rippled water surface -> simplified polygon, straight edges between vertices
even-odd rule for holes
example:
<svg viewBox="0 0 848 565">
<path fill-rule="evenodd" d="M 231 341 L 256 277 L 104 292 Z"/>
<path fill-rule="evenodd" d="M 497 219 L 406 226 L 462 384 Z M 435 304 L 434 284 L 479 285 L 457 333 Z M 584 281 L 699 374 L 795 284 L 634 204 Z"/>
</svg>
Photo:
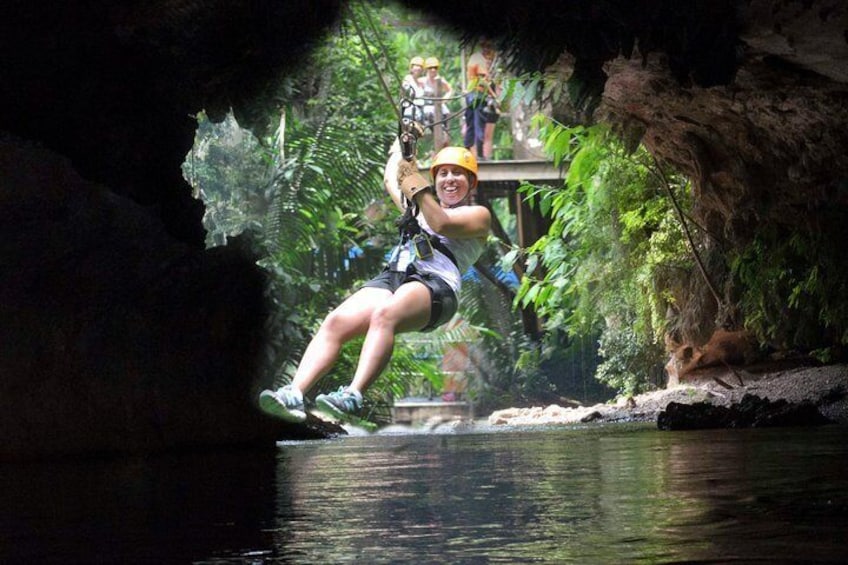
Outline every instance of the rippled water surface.
<svg viewBox="0 0 848 565">
<path fill-rule="evenodd" d="M 460 434 L 369 436 L 280 444 L 276 453 L 222 452 L 133 460 L 0 466 L 0 562 L 42 562 L 359 563 L 544 563 L 783 562 L 843 563 L 848 557 L 848 448 L 845 428 L 660 432 L 646 425 L 613 425 L 576 429 L 514 430 Z"/>
</svg>

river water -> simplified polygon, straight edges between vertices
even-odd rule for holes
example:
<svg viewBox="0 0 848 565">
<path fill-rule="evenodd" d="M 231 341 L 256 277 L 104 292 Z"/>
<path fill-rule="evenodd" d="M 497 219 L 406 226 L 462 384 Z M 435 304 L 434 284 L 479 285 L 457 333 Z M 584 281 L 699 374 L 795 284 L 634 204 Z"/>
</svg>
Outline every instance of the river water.
<svg viewBox="0 0 848 565">
<path fill-rule="evenodd" d="M 322 441 L 281 443 L 274 452 L 223 451 L 123 460 L 0 465 L 0 563 L 692 563 L 842 563 L 848 560 L 848 436 L 844 427 L 663 432 L 645 424 L 615 424 L 571 428 L 493 430 L 479 427 L 472 432 L 354 436 Z"/>
</svg>

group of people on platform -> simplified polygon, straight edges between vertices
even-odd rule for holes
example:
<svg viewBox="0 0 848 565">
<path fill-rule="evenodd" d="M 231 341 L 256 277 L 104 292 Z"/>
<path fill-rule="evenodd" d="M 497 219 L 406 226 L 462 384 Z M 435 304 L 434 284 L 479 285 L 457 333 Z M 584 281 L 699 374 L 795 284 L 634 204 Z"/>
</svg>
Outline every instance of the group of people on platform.
<svg viewBox="0 0 848 565">
<path fill-rule="evenodd" d="M 496 53 L 490 40 L 483 39 L 467 61 L 466 69 L 467 89 L 464 95 L 464 113 L 462 125 L 463 146 L 470 150 L 478 160 L 491 160 L 493 155 L 495 125 L 499 118 L 497 97 L 498 87 L 493 75 L 496 61 Z M 438 126 L 444 124 L 452 117 L 447 101 L 453 97 L 454 90 L 448 81 L 439 74 L 440 62 L 438 58 L 414 56 L 410 61 L 408 72 L 402 81 L 402 92 L 404 96 L 412 95 L 413 103 L 425 126 Z M 441 139 L 434 128 L 434 152 L 451 144 L 449 135 L 441 135 Z M 441 131 L 447 131 L 449 127 L 444 127 Z"/>
</svg>

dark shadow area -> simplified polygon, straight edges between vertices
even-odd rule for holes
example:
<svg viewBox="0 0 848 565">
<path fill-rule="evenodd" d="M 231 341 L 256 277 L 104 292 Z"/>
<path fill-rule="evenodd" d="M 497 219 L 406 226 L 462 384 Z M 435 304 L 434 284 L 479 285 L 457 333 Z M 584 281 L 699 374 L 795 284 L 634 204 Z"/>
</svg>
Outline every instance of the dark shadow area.
<svg viewBox="0 0 848 565">
<path fill-rule="evenodd" d="M 276 453 L 265 450 L 223 450 L 216 453 L 195 453 L 115 460 L 82 460 L 0 466 L 0 562 L 8 563 L 186 563 L 213 559 L 267 554 L 272 549 L 272 537 L 269 531 L 275 524 L 277 497 L 274 487 L 277 468 Z"/>
</svg>

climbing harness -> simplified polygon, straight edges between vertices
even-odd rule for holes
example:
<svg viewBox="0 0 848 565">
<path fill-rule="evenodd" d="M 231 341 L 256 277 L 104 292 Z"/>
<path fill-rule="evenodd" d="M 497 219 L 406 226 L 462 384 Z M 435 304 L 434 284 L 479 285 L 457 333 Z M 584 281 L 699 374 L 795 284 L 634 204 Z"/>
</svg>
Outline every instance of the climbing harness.
<svg viewBox="0 0 848 565">
<path fill-rule="evenodd" d="M 418 259 L 426 260 L 432 258 L 436 249 L 444 255 L 458 268 L 458 262 L 449 248 L 436 236 L 423 229 L 417 221 L 418 209 L 414 206 L 408 206 L 401 217 L 396 221 L 399 231 L 399 242 L 397 247 L 398 251 L 411 242 L 414 255 Z M 392 270 L 396 270 L 398 254 L 396 252 L 389 263 Z"/>
<path fill-rule="evenodd" d="M 436 237 L 422 229 L 417 219 L 420 210 L 414 201 L 406 201 L 407 205 L 403 214 L 396 222 L 399 232 L 399 242 L 397 247 L 398 251 L 411 242 L 413 251 L 416 258 L 424 260 L 432 258 L 434 249 L 437 249 L 445 255 L 456 265 L 458 265 L 451 251 Z M 416 112 L 414 104 L 411 111 L 412 117 L 401 118 L 399 125 L 399 136 L 403 158 L 411 163 L 414 159 L 416 152 L 418 138 L 423 134 L 423 130 L 418 122 L 414 119 Z M 398 257 L 396 253 L 390 264 L 392 271 L 396 269 Z M 407 103 L 411 103 L 410 99 L 403 99 L 401 108 Z"/>
</svg>

